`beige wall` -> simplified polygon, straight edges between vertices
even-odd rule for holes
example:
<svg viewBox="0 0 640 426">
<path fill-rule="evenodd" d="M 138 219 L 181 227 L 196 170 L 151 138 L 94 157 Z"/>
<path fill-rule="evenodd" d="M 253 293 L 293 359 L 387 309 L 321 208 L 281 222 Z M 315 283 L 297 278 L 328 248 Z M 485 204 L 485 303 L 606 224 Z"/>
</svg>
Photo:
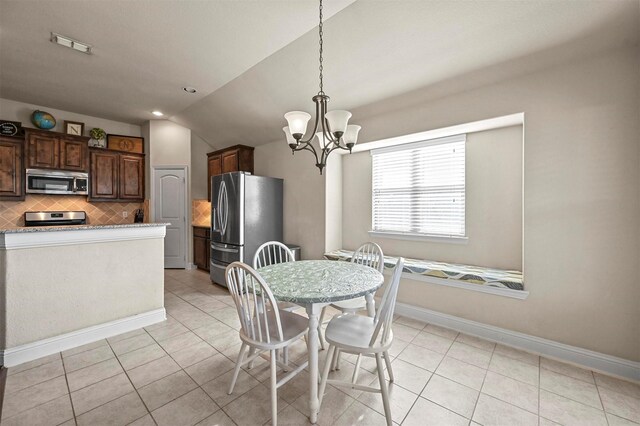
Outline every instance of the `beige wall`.
<svg viewBox="0 0 640 426">
<path fill-rule="evenodd" d="M 413 241 L 371 237 L 368 232 L 371 228 L 372 209 L 371 204 L 371 156 L 369 151 L 343 156 L 343 241 L 343 248 L 354 249 L 366 241 L 378 242 L 387 254 L 440 261 L 521 270 L 522 264 L 522 125 L 505 128 L 467 134 L 466 153 L 466 234 L 469 240 L 465 243 Z"/>
<path fill-rule="evenodd" d="M 325 247 L 325 176 L 320 175 L 312 155 L 307 152 L 299 152 L 293 155 L 284 140 L 256 147 L 254 152 L 255 168 L 256 175 L 270 176 L 284 179 L 284 239 L 286 243 L 301 245 L 303 259 L 318 259 L 323 255 Z"/>
<path fill-rule="evenodd" d="M 64 132 L 64 121 L 75 121 L 85 123 L 84 136 L 89 136 L 89 132 L 92 128 L 97 127 L 102 128 L 106 133 L 134 136 L 141 136 L 141 127 L 137 125 L 100 118 L 38 105 L 31 104 L 0 98 L 0 118 L 7 120 L 18 121 L 22 122 L 22 127 L 36 127 L 31 122 L 30 117 L 33 111 L 37 109 L 46 111 L 52 114 L 56 120 L 56 125 L 52 131 Z"/>
<path fill-rule="evenodd" d="M 0 326 L 0 349 L 6 349 L 111 321 L 162 308 L 164 303 L 163 238 L 141 240 L 82 244 L 0 251 L 0 294 L 4 295 L 0 304 L 0 318 L 6 319 Z M 80 265 L 73 259 L 82 259 Z M 58 277 L 53 282 L 51 277 Z"/>
<path fill-rule="evenodd" d="M 203 139 L 192 132 L 191 135 L 191 195 L 192 199 L 208 199 L 207 188 L 207 178 L 208 174 L 207 165 L 207 153 L 215 150 Z"/>
<path fill-rule="evenodd" d="M 440 85 L 353 110 L 354 122 L 362 125 L 361 142 L 370 141 L 521 112 L 525 113 L 524 140 L 524 268 L 529 296 L 525 301 L 406 280 L 401 283 L 399 301 L 472 320 L 640 362 L 640 295 L 637 267 L 640 256 L 640 156 L 639 83 L 640 67 L 638 47 L 613 50 L 537 72 L 495 82 L 496 67 L 454 79 Z M 285 213 L 285 227 L 289 236 L 307 234 L 298 241 L 315 247 L 306 257 L 317 257 L 323 245 L 317 242 L 324 234 L 323 184 L 306 153 L 291 158 L 284 141 L 257 148 L 257 170 L 285 178 L 289 203 Z M 461 90 L 473 81 L 486 82 L 480 88 Z M 345 197 L 344 210 L 352 208 L 352 202 Z"/>
</svg>

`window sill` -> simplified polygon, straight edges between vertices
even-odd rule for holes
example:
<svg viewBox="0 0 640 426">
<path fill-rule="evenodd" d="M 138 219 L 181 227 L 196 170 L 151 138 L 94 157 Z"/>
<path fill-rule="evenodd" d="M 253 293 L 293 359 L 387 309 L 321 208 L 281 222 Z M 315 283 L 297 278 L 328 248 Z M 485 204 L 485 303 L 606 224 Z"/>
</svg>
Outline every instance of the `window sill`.
<svg viewBox="0 0 640 426">
<path fill-rule="evenodd" d="M 402 278 L 410 280 L 424 282 L 428 283 L 478 292 L 522 300 L 528 299 L 529 291 L 523 290 L 518 290 L 473 284 L 466 283 L 451 279 L 443 279 L 435 277 L 427 276 L 412 273 L 402 272 Z M 392 272 L 385 270 L 384 275 L 387 276 L 391 276 Z"/>
<path fill-rule="evenodd" d="M 444 236 L 439 236 L 423 234 L 413 234 L 396 232 L 374 231 L 368 231 L 369 235 L 373 237 L 413 241 L 423 241 L 456 244 L 468 244 L 468 237 Z"/>
</svg>

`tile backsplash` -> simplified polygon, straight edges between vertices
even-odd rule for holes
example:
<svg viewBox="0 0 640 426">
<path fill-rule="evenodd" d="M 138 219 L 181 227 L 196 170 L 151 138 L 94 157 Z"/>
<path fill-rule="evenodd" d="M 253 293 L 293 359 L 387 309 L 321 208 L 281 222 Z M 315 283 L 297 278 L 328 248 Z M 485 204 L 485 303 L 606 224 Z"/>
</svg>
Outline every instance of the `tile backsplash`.
<svg viewBox="0 0 640 426">
<path fill-rule="evenodd" d="M 208 200 L 194 199 L 192 202 L 192 223 L 193 225 L 209 227 L 211 222 L 211 204 Z"/>
<path fill-rule="evenodd" d="M 87 223 L 97 225 L 133 223 L 135 210 L 143 207 L 143 203 L 95 202 L 90 204 L 85 197 L 79 196 L 49 195 L 27 195 L 24 201 L 0 201 L 0 228 L 6 228 L 24 226 L 24 211 L 50 211 L 54 210 L 71 211 L 85 211 L 87 215 Z M 127 212 L 127 217 L 123 218 L 123 212 Z"/>
</svg>

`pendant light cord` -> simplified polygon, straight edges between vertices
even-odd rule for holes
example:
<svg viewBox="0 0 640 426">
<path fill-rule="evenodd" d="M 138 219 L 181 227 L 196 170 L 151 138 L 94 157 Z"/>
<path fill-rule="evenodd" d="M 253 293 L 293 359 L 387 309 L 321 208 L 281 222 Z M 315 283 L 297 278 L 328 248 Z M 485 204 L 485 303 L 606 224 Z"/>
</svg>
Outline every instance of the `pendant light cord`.
<svg viewBox="0 0 640 426">
<path fill-rule="evenodd" d="M 320 0 L 319 13 L 319 85 L 320 91 L 317 93 L 320 95 L 324 95 L 323 86 L 323 9 L 322 0 Z"/>
</svg>

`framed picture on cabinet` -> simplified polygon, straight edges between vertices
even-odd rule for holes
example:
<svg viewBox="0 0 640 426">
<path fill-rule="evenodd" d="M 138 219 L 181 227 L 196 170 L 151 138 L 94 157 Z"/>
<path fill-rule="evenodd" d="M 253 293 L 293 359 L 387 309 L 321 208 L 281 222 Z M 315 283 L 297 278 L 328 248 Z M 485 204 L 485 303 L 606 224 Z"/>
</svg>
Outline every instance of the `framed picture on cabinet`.
<svg viewBox="0 0 640 426">
<path fill-rule="evenodd" d="M 83 136 L 84 132 L 84 123 L 64 120 L 64 130 L 66 134 L 77 136 Z"/>
<path fill-rule="evenodd" d="M 140 137 L 119 135 L 109 134 L 107 137 L 107 148 L 111 150 L 115 150 L 136 153 L 144 153 L 144 138 Z"/>
</svg>

